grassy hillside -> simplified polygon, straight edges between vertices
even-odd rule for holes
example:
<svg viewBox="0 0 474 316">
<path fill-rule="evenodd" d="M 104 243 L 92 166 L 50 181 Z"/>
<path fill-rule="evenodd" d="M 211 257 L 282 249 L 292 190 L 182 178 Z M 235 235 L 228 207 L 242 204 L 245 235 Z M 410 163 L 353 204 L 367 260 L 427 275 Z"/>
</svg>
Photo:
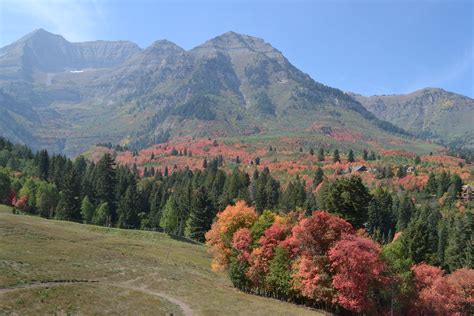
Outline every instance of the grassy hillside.
<svg viewBox="0 0 474 316">
<path fill-rule="evenodd" d="M 36 217 L 9 214 L 9 208 L 0 205 L 0 298 L 0 314 L 50 314 L 55 313 L 88 314 L 133 314 L 214 315 L 218 314 L 265 315 L 318 315 L 318 312 L 302 307 L 270 299 L 245 294 L 233 289 L 226 276 L 210 271 L 210 256 L 203 245 L 173 239 L 160 233 L 111 229 L 60 221 L 46 220 Z"/>
</svg>

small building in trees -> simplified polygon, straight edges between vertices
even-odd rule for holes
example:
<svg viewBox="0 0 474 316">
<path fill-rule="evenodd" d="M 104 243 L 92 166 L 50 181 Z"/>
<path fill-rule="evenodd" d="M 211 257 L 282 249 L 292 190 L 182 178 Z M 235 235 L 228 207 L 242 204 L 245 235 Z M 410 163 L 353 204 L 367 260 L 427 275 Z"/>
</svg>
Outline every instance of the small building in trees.
<svg viewBox="0 0 474 316">
<path fill-rule="evenodd" d="M 344 172 L 345 173 L 356 173 L 367 172 L 368 170 L 366 166 L 364 165 L 360 165 L 356 166 L 351 166 L 345 169 Z"/>
<path fill-rule="evenodd" d="M 414 166 L 407 166 L 406 168 L 406 172 L 409 173 L 415 173 L 416 171 L 416 167 Z"/>
<path fill-rule="evenodd" d="M 471 201 L 474 197 L 473 187 L 470 185 L 463 185 L 462 188 L 461 194 L 461 198 L 467 201 Z"/>
</svg>

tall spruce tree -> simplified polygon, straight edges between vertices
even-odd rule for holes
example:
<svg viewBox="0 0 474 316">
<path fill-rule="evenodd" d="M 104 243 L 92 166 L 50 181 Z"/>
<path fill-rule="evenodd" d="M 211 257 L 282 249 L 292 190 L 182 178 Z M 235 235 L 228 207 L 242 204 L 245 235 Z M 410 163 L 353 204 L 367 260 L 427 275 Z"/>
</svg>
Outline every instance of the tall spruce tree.
<svg viewBox="0 0 474 316">
<path fill-rule="evenodd" d="M 186 225 L 186 236 L 197 241 L 201 242 L 205 242 L 205 234 L 210 228 L 214 217 L 216 212 L 213 208 L 207 192 L 204 187 L 199 187 L 196 191 L 193 198 L 191 209 Z"/>
<path fill-rule="evenodd" d="M 69 167 L 64 179 L 64 183 L 62 193 L 58 204 L 58 208 L 57 217 L 64 220 L 81 220 L 81 201 L 80 197 L 81 195 L 80 178 L 79 180 L 76 170 L 72 166 L 71 162 L 69 160 Z"/>
<path fill-rule="evenodd" d="M 96 196 L 100 203 L 107 202 L 109 210 L 113 223 L 117 218 L 116 213 L 116 179 L 115 162 L 113 158 L 110 154 L 105 154 L 97 164 L 95 173 L 96 179 Z"/>
<path fill-rule="evenodd" d="M 318 155 L 318 161 L 324 161 L 325 159 L 324 147 L 323 149 L 322 146 L 319 150 Z"/>
<path fill-rule="evenodd" d="M 313 187 L 316 188 L 322 181 L 323 183 L 324 177 L 324 172 L 322 168 L 320 167 L 319 166 L 317 170 L 316 170 L 313 182 Z"/>
<path fill-rule="evenodd" d="M 351 148 L 348 153 L 348 162 L 353 162 L 355 161 L 354 154 L 353 150 Z"/>
<path fill-rule="evenodd" d="M 339 150 L 337 149 L 335 149 L 333 153 L 333 162 L 340 162 L 340 157 Z"/>
<path fill-rule="evenodd" d="M 39 175 L 40 179 L 45 180 L 47 180 L 49 176 L 49 171 L 50 161 L 48 152 L 45 148 L 39 152 L 38 163 Z"/>
<path fill-rule="evenodd" d="M 124 195 L 120 199 L 118 205 L 117 211 L 118 219 L 118 226 L 124 228 L 139 228 L 138 214 L 137 205 L 138 203 L 136 185 L 131 183 L 126 190 Z"/>
</svg>

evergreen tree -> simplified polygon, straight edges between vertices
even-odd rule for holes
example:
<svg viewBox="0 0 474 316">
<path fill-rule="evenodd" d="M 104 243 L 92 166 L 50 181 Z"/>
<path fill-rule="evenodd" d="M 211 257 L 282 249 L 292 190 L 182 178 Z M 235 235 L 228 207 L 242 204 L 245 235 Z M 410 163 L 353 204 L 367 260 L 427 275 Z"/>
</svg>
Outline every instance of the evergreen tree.
<svg viewBox="0 0 474 316">
<path fill-rule="evenodd" d="M 368 160 L 368 152 L 365 148 L 363 151 L 363 160 L 366 161 Z"/>
<path fill-rule="evenodd" d="M 314 149 L 312 148 L 311 147 L 309 152 L 311 156 L 314 156 Z"/>
<path fill-rule="evenodd" d="M 448 240 L 446 248 L 445 257 L 445 262 L 449 270 L 453 271 L 459 268 L 466 266 L 466 253 L 465 249 L 469 246 L 469 242 L 471 238 L 468 225 L 465 226 L 464 219 L 458 216 L 453 220 L 449 230 Z"/>
<path fill-rule="evenodd" d="M 451 177 L 450 182 L 453 187 L 454 185 L 454 191 L 456 194 L 457 195 L 462 190 L 463 182 L 460 176 L 456 173 L 454 173 Z"/>
<path fill-rule="evenodd" d="M 48 151 L 44 149 L 39 152 L 38 165 L 39 171 L 39 175 L 40 179 L 44 180 L 48 179 L 49 175 L 49 169 L 50 161 Z"/>
<path fill-rule="evenodd" d="M 130 184 L 126 190 L 124 195 L 120 198 L 117 211 L 118 219 L 118 226 L 124 228 L 138 228 L 139 226 L 137 204 L 138 204 L 137 193 L 135 184 Z"/>
<path fill-rule="evenodd" d="M 318 155 L 318 161 L 324 161 L 325 159 L 324 147 L 323 149 L 322 146 L 319 150 Z"/>
<path fill-rule="evenodd" d="M 80 180 L 77 175 L 76 171 L 71 165 L 64 179 L 64 185 L 61 197 L 58 205 L 58 209 L 57 218 L 65 220 L 80 220 L 81 216 L 81 202 L 80 198 L 81 194 Z"/>
<path fill-rule="evenodd" d="M 440 265 L 444 268 L 446 268 L 445 261 L 445 253 L 448 240 L 448 232 L 446 223 L 443 221 L 441 221 L 438 230 L 438 261 Z"/>
<path fill-rule="evenodd" d="M 411 220 L 413 214 L 415 210 L 415 206 L 411 200 L 407 195 L 403 195 L 400 200 L 398 206 L 397 215 L 397 230 L 400 231 L 404 230 L 407 227 Z"/>
<path fill-rule="evenodd" d="M 210 228 L 214 217 L 216 212 L 213 208 L 207 193 L 203 187 L 199 187 L 194 196 L 192 203 L 191 211 L 188 219 L 186 225 L 186 236 L 197 241 L 201 242 L 205 242 L 205 234 Z"/>
<path fill-rule="evenodd" d="M 75 169 L 78 176 L 81 180 L 83 178 L 87 170 L 87 163 L 86 159 L 82 156 L 79 156 L 74 160 L 73 167 Z"/>
<path fill-rule="evenodd" d="M 150 199 L 149 203 L 150 207 L 150 215 L 149 213 L 150 227 L 156 229 L 161 227 L 159 225 L 162 213 L 161 207 L 163 194 L 162 185 L 159 185 L 155 183 L 155 184 L 152 191 L 150 195 Z"/>
<path fill-rule="evenodd" d="M 439 264 L 438 259 L 438 242 L 439 238 L 437 229 L 440 216 L 439 211 L 425 207 L 420 213 L 415 220 L 410 223 L 403 235 L 404 244 L 408 251 L 409 256 L 413 261 L 415 263 L 425 262 L 429 264 Z"/>
<path fill-rule="evenodd" d="M 313 187 L 317 187 L 322 181 L 323 183 L 324 177 L 324 172 L 322 168 L 318 167 L 318 169 L 316 171 L 315 176 L 313 182 Z"/>
<path fill-rule="evenodd" d="M 6 203 L 9 196 L 11 192 L 11 181 L 9 176 L 6 172 L 2 172 L 0 169 L 0 203 Z"/>
<path fill-rule="evenodd" d="M 372 200 L 369 204 L 368 211 L 368 219 L 366 227 L 369 234 L 373 236 L 377 233 L 379 234 L 378 238 L 373 238 L 380 242 L 389 242 L 392 238 L 392 234 L 395 230 L 396 222 L 394 214 L 392 212 L 392 199 L 390 194 L 386 191 L 380 188 L 378 188 L 375 192 Z"/>
<path fill-rule="evenodd" d="M 343 178 L 337 179 L 333 182 L 326 185 L 320 190 L 320 206 L 324 209 L 341 216 L 347 220 L 356 227 L 362 227 L 367 220 L 368 212 L 368 205 L 372 198 L 367 189 L 362 182 L 361 178 L 357 176 L 353 176 L 349 178 Z"/>
<path fill-rule="evenodd" d="M 338 149 L 335 149 L 333 153 L 333 160 L 334 164 L 336 162 L 340 162 L 340 157 Z"/>
<path fill-rule="evenodd" d="M 96 195 L 99 202 L 102 203 L 107 202 L 112 221 L 116 221 L 116 181 L 115 162 L 110 154 L 105 154 L 101 159 L 97 165 L 97 169 L 95 173 L 96 179 Z"/>
<path fill-rule="evenodd" d="M 416 155 L 418 156 L 416 156 L 414 161 L 415 165 L 419 165 L 421 163 L 421 159 L 420 156 Z"/>
<path fill-rule="evenodd" d="M 438 183 L 434 174 L 435 173 L 430 173 L 428 179 L 427 183 L 425 187 L 426 192 L 433 194 L 437 193 L 438 185 Z"/>
<path fill-rule="evenodd" d="M 442 171 L 439 175 L 438 179 L 438 184 L 437 193 L 438 197 L 441 197 L 444 193 L 448 191 L 450 183 L 450 174 L 444 171 Z"/>
<path fill-rule="evenodd" d="M 353 162 L 355 161 L 354 157 L 354 153 L 352 149 L 350 149 L 348 155 L 348 162 Z"/>
</svg>

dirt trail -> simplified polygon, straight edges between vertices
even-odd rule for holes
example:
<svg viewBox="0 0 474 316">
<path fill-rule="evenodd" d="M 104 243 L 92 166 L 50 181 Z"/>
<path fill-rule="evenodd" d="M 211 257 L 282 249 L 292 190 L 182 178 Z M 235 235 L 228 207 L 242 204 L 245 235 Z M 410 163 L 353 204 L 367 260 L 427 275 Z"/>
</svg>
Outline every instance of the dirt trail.
<svg viewBox="0 0 474 316">
<path fill-rule="evenodd" d="M 193 312 L 190 306 L 180 300 L 168 295 L 168 294 L 151 290 L 145 287 L 141 287 L 133 286 L 129 284 L 143 277 L 131 280 L 122 283 L 116 282 L 102 282 L 95 280 L 59 280 L 43 282 L 32 283 L 9 288 L 0 288 L 0 295 L 18 290 L 25 289 L 29 289 L 45 287 L 49 287 L 63 285 L 69 285 L 81 283 L 99 283 L 122 288 L 141 292 L 150 295 L 156 296 L 168 301 L 178 306 L 182 311 L 185 316 L 192 316 Z"/>
<path fill-rule="evenodd" d="M 164 299 L 169 301 L 174 304 L 180 307 L 183 312 L 184 316 L 192 316 L 193 312 L 189 305 L 183 302 L 164 293 L 151 290 L 145 287 L 141 287 L 133 286 L 129 284 L 125 283 L 106 283 L 113 286 L 114 286 L 141 292 L 151 295 L 157 296 Z"/>
</svg>

